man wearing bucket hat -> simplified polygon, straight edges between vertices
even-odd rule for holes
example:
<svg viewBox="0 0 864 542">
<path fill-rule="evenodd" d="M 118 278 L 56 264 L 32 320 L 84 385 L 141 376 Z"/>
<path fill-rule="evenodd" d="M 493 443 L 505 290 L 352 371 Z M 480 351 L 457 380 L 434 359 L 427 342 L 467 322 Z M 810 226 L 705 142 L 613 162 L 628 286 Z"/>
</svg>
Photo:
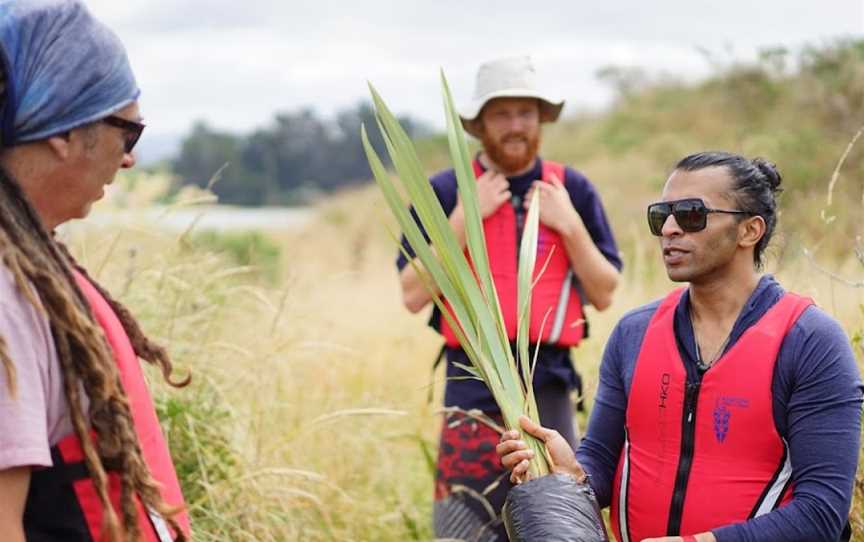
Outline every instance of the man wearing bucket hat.
<svg viewBox="0 0 864 542">
<path fill-rule="evenodd" d="M 0 300 L 0 531 L 3 541 L 90 541 L 94 540 L 164 542 L 189 539 L 190 531 L 180 487 L 139 362 L 139 357 L 159 367 L 168 383 L 183 386 L 170 380 L 172 365 L 164 349 L 147 339 L 131 314 L 85 273 L 54 236 L 54 229 L 68 220 L 84 217 L 120 168 L 134 166 L 133 149 L 143 129 L 137 102 L 140 93 L 121 43 L 109 29 L 96 20 L 79 0 L 0 0 Z"/>
<path fill-rule="evenodd" d="M 483 144 L 473 163 L 491 268 L 510 339 L 515 340 L 517 251 L 530 198 L 541 198 L 539 250 L 549 263 L 534 290 L 530 335 L 532 343 L 541 345 L 534 381 L 542 421 L 558 430 L 574 448 L 577 441 L 570 395 L 578 381 L 569 352 L 588 332 L 582 306 L 589 304 L 601 311 L 610 304 L 622 263 L 599 196 L 590 181 L 574 169 L 538 157 L 542 123 L 557 121 L 564 102 L 537 88 L 535 69 L 529 57 L 496 59 L 479 67 L 473 99 L 460 112 L 464 129 Z M 489 390 L 458 367 L 471 364 L 453 331 L 436 308 L 429 323 L 444 336 L 447 380 L 444 401 L 449 413 L 443 424 L 437 466 L 434 513 L 435 536 L 439 537 L 469 540 L 507 540 L 498 515 L 510 485 L 494 452 L 499 434 L 467 411 L 483 411 L 485 421 L 500 420 L 500 414 Z M 465 245 L 464 220 L 453 169 L 435 174 L 430 180 L 458 238 Z M 433 299 L 413 267 L 402 253 L 397 260 L 405 306 L 414 313 L 423 309 Z"/>
<path fill-rule="evenodd" d="M 832 542 L 850 540 L 849 513 L 860 449 L 862 393 L 864 388 L 850 343 L 840 324 L 806 298 L 785 291 L 773 277 L 761 273 L 763 253 L 778 222 L 777 196 L 782 178 L 772 162 L 711 150 L 683 157 L 667 180 L 661 200 L 647 207 L 648 230 L 658 238 L 669 279 L 690 284 L 623 316 L 611 335 L 603 356 L 596 399 L 586 436 L 576 456 L 559 434 L 522 418 L 522 429 L 544 441 L 557 470 L 583 479 L 586 472 L 601 506 L 609 505 L 612 530 L 620 542 Z M 497 450 L 515 479 L 522 480 L 532 453 L 514 430 L 505 433 Z"/>
<path fill-rule="evenodd" d="M 556 122 L 564 106 L 564 100 L 537 89 L 536 72 L 530 57 L 515 57 L 501 59 L 483 64 L 478 70 L 473 98 L 460 109 L 460 116 L 465 130 L 476 138 L 482 140 L 484 133 L 484 125 L 481 113 L 486 105 L 496 99 L 511 98 L 534 100 L 537 106 L 538 122 L 543 123 Z"/>
</svg>

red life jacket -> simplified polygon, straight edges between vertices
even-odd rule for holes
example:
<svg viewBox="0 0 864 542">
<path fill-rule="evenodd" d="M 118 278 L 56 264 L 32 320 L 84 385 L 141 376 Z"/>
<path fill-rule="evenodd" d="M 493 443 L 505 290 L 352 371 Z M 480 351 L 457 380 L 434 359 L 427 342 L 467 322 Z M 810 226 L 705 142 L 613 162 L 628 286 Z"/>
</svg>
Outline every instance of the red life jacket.
<svg viewBox="0 0 864 542">
<path fill-rule="evenodd" d="M 788 503 L 792 495 L 791 464 L 787 445 L 776 429 L 772 407 L 772 382 L 775 365 L 783 339 L 812 300 L 787 293 L 760 318 L 704 375 L 700 383 L 689 383 L 674 335 L 674 316 L 683 288 L 666 296 L 649 323 L 637 361 L 626 409 L 625 441 L 614 482 L 611 509 L 612 528 L 620 542 L 638 541 L 651 537 L 690 535 L 762 515 Z"/>
<path fill-rule="evenodd" d="M 577 345 L 584 336 L 585 323 L 581 300 L 564 243 L 558 233 L 540 223 L 539 227 L 537 257 L 534 273 L 534 280 L 546 264 L 546 268 L 532 291 L 531 319 L 529 331 L 530 341 L 569 347 Z M 512 204 L 504 203 L 491 215 L 484 220 L 483 224 L 490 269 L 498 296 L 508 336 L 512 340 L 516 340 L 517 322 L 517 295 L 518 261 L 517 216 Z M 562 183 L 565 176 L 564 165 L 554 162 L 542 161 L 542 181 L 553 183 L 553 175 Z M 440 331 L 449 347 L 458 347 L 460 342 L 445 317 L 441 317 Z M 477 159 L 473 163 L 475 174 L 478 178 L 484 171 Z M 466 248 L 465 255 L 471 259 Z"/>
<path fill-rule="evenodd" d="M 74 433 L 60 440 L 51 450 L 53 466 L 45 469 L 34 469 L 31 474 L 31 482 L 24 514 L 24 527 L 28 541 L 101 542 L 102 538 L 103 507 L 84 463 L 83 452 L 79 438 Z M 152 400 L 137 357 L 122 325 L 106 301 L 89 281 L 75 272 L 76 282 L 88 301 L 95 318 L 103 330 L 118 367 L 122 384 L 128 398 L 135 428 L 145 461 L 152 475 L 161 485 L 163 499 L 171 506 L 185 506 L 184 500 L 170 454 L 160 427 Z M 154 512 L 146 511 L 136 496 L 139 526 L 143 542 L 168 542 L 175 539 L 165 521 Z M 119 518 L 122 517 L 120 509 L 121 486 L 119 474 L 109 465 L 105 465 L 109 478 L 109 494 Z M 189 518 L 185 511 L 175 517 L 188 538 L 190 532 Z"/>
</svg>

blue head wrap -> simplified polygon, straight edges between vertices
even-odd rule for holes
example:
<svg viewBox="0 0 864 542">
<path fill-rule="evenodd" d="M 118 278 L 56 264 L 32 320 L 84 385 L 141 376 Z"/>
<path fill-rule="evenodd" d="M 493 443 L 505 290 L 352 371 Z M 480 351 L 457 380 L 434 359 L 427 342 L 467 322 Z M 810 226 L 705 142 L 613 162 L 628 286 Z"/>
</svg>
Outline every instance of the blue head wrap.
<svg viewBox="0 0 864 542">
<path fill-rule="evenodd" d="M 137 100 L 140 93 L 122 44 L 113 32 L 94 18 L 80 0 L 0 0 L 0 68 L 5 74 L 5 102 L 0 98 L 0 147 L 48 138 L 105 117 Z"/>
</svg>

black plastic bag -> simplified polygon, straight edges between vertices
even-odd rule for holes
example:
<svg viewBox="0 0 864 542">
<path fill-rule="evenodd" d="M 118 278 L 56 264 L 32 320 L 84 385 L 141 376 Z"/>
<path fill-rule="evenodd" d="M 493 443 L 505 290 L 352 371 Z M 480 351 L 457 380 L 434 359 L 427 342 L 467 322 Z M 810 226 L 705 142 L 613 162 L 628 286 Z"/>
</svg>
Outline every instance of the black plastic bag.
<svg viewBox="0 0 864 542">
<path fill-rule="evenodd" d="M 508 494 L 502 513 L 508 536 L 512 542 L 566 542 L 609 542 L 597 501 L 593 491 L 588 484 L 577 482 L 573 477 L 561 474 L 550 474 L 513 487 Z"/>
</svg>

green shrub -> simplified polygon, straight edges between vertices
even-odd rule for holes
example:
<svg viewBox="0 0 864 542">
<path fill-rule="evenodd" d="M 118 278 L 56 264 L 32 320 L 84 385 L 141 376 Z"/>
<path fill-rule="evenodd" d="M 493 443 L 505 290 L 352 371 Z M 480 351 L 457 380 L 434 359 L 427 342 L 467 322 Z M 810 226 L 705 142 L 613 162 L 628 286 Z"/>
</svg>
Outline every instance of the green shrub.
<svg viewBox="0 0 864 542">
<path fill-rule="evenodd" d="M 229 441 L 228 434 L 234 423 L 229 412 L 222 403 L 212 387 L 199 373 L 190 387 L 180 391 L 168 391 L 156 397 L 156 407 L 158 416 L 172 452 L 172 457 L 189 509 L 191 519 L 197 530 L 212 531 L 214 527 L 210 493 L 213 487 L 238 476 L 238 462 L 236 454 Z"/>
<path fill-rule="evenodd" d="M 280 263 L 281 251 L 279 245 L 266 235 L 258 231 L 238 232 L 221 232 L 209 231 L 196 234 L 193 238 L 192 242 L 194 249 L 208 251 L 224 255 L 233 263 L 239 266 L 252 266 L 268 280 L 275 280 L 279 275 L 281 270 Z"/>
</svg>

